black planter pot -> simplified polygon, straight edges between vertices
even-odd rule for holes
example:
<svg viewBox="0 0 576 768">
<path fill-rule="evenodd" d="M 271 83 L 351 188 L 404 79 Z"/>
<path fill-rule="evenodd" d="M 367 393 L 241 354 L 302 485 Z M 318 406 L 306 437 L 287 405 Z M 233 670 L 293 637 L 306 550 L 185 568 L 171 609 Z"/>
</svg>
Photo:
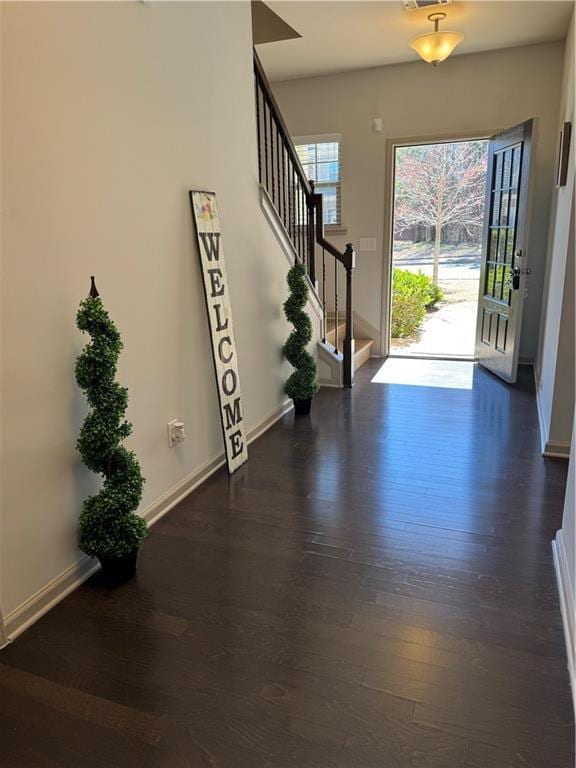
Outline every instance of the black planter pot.
<svg viewBox="0 0 576 768">
<path fill-rule="evenodd" d="M 138 550 L 136 549 L 121 558 L 107 558 L 103 557 L 99 558 L 101 565 L 101 570 L 100 579 L 101 583 L 107 586 L 115 586 L 123 583 L 134 577 L 136 570 Z"/>
<path fill-rule="evenodd" d="M 295 414 L 298 415 L 307 415 L 311 412 L 312 398 L 306 399 L 293 399 L 294 404 Z"/>
</svg>

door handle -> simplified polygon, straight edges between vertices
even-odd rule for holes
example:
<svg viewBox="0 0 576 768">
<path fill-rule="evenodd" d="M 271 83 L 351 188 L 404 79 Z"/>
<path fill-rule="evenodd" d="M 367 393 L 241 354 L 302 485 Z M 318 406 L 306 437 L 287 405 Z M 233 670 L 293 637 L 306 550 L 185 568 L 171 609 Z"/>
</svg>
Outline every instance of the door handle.
<svg viewBox="0 0 576 768">
<path fill-rule="evenodd" d="M 515 266 L 511 271 L 510 276 L 510 286 L 512 290 L 518 290 L 520 286 L 521 269 L 519 266 Z"/>
</svg>

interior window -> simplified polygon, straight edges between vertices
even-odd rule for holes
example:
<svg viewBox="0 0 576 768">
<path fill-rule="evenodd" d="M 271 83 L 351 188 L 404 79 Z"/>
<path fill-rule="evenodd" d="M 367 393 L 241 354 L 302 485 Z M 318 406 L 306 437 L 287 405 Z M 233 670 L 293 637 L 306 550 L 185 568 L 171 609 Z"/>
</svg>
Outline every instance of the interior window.
<svg viewBox="0 0 576 768">
<path fill-rule="evenodd" d="M 340 141 L 331 137 L 330 140 L 317 139 L 310 141 L 296 140 L 295 144 L 298 155 L 308 179 L 315 181 L 315 189 L 323 195 L 323 216 L 325 225 L 341 225 L 341 180 Z"/>
</svg>

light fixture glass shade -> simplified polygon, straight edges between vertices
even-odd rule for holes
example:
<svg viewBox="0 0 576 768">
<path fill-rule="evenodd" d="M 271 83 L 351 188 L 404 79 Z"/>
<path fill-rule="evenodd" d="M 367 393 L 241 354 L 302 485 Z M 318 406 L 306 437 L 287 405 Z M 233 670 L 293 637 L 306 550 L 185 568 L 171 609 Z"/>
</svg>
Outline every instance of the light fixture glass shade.
<svg viewBox="0 0 576 768">
<path fill-rule="evenodd" d="M 425 61 L 436 65 L 445 60 L 459 44 L 463 41 L 464 37 L 461 33 L 450 31 L 436 31 L 429 33 L 420 35 L 411 40 L 410 45 L 420 56 Z"/>
</svg>

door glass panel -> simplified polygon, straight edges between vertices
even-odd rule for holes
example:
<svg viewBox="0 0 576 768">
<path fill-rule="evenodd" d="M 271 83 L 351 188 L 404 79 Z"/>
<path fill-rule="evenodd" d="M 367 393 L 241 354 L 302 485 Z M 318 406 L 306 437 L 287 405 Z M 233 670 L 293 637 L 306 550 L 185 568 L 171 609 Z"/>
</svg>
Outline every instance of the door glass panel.
<svg viewBox="0 0 576 768">
<path fill-rule="evenodd" d="M 513 151 L 513 166 L 512 175 L 511 186 L 518 189 L 520 169 L 521 153 L 521 146 L 516 146 Z"/>
<path fill-rule="evenodd" d="M 502 266 L 496 266 L 495 269 L 495 278 L 494 289 L 493 294 L 494 298 L 500 300 L 502 297 L 502 290 L 504 267 Z"/>
<path fill-rule="evenodd" d="M 494 279 L 496 268 L 494 264 L 488 264 L 486 273 L 486 277 L 485 296 L 489 297 L 493 297 L 494 283 Z"/>
<path fill-rule="evenodd" d="M 502 228 L 500 231 L 500 235 L 498 243 L 497 261 L 501 262 L 505 262 L 505 255 L 507 236 L 508 229 Z"/>
<path fill-rule="evenodd" d="M 497 191 L 493 196 L 492 220 L 492 224 L 497 226 L 499 222 L 500 216 L 500 203 L 501 193 Z"/>
<path fill-rule="evenodd" d="M 508 294 L 510 283 L 510 266 L 506 265 L 503 269 L 502 292 L 501 296 L 502 300 L 507 301 L 508 299 Z"/>
<path fill-rule="evenodd" d="M 512 159 L 512 149 L 509 149 L 504 152 L 502 188 L 506 188 L 510 187 L 511 183 Z"/>
<path fill-rule="evenodd" d="M 506 226 L 508 223 L 508 210 L 509 196 L 509 192 L 502 193 L 501 203 L 500 222 L 501 226 Z"/>
<path fill-rule="evenodd" d="M 490 229 L 490 241 L 489 256 L 489 260 L 495 261 L 497 257 L 498 239 L 499 230 L 496 228 Z"/>
<path fill-rule="evenodd" d="M 517 200 L 518 194 L 516 190 L 510 192 L 509 202 L 508 223 L 510 227 L 515 227 L 516 223 Z"/>
<path fill-rule="evenodd" d="M 515 229 L 509 229 L 507 233 L 505 260 L 508 265 L 512 263 L 514 247 L 515 235 Z"/>
<path fill-rule="evenodd" d="M 493 189 L 501 189 L 502 167 L 502 153 L 498 153 L 495 158 L 495 168 L 493 185 Z"/>
</svg>

